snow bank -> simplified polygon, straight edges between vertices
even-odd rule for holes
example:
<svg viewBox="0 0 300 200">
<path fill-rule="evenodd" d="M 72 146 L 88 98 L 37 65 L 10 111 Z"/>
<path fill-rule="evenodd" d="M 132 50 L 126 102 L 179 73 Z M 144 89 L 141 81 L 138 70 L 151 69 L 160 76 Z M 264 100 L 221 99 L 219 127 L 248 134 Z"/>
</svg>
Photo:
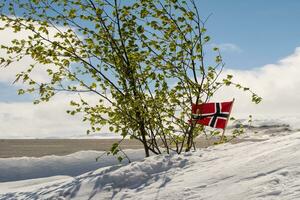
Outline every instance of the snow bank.
<svg viewBox="0 0 300 200">
<path fill-rule="evenodd" d="M 84 173 L 89 171 L 97 169 L 101 167 L 109 166 L 119 163 L 113 156 L 103 156 L 96 162 L 96 158 L 105 152 L 93 151 L 82 151 L 76 153 L 64 156 L 55 156 L 55 155 L 40 157 L 41 158 L 32 157 L 10 158 L 0 158 L 0 182 L 13 181 L 46 177 L 53 176 L 63 175 L 70 176 L 76 176 Z M 128 155 L 134 160 L 139 160 L 144 158 L 144 153 L 140 150 L 127 150 Z M 128 162 L 127 160 L 122 161 L 124 164 Z"/>
<path fill-rule="evenodd" d="M 261 142 L 245 142 L 233 145 L 227 144 L 212 147 L 181 155 L 154 156 L 125 165 L 120 164 L 103 167 L 75 177 L 53 177 L 5 183 L 0 184 L 0 199 L 84 199 L 167 199 L 196 199 L 215 200 L 278 199 L 282 200 L 293 199 L 300 199 L 300 131 L 289 135 L 277 137 Z"/>
<path fill-rule="evenodd" d="M 230 123 L 228 127 L 227 128 L 226 133 L 228 134 L 233 131 L 234 127 L 238 127 L 238 124 L 243 124 L 245 128 L 245 134 L 241 135 L 240 138 L 249 139 L 269 139 L 274 137 L 275 136 L 280 136 L 289 135 L 296 132 L 300 131 L 300 115 L 282 116 L 278 115 L 266 116 L 256 115 L 251 123 L 248 122 L 248 119 L 242 118 L 240 117 L 238 121 L 234 123 Z"/>
</svg>

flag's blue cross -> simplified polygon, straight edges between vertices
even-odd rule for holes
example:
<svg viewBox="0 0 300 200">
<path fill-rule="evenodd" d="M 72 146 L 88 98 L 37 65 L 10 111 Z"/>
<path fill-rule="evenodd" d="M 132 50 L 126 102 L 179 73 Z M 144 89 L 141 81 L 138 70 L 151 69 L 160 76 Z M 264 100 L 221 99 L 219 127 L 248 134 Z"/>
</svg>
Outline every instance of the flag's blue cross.
<svg viewBox="0 0 300 200">
<path fill-rule="evenodd" d="M 213 116 L 210 122 L 209 126 L 214 127 L 216 124 L 216 120 L 217 122 L 218 117 L 224 118 L 228 118 L 229 114 L 227 113 L 222 113 L 220 107 L 220 103 L 216 103 L 215 106 L 216 104 L 216 111 L 214 115 L 213 113 Z"/>
</svg>

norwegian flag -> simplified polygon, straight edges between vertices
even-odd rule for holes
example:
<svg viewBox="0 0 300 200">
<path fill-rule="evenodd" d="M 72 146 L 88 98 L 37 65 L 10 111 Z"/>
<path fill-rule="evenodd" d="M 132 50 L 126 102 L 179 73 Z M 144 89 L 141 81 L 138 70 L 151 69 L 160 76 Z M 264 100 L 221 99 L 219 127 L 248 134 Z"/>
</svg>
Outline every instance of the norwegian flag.
<svg viewBox="0 0 300 200">
<path fill-rule="evenodd" d="M 234 101 L 230 101 L 232 102 L 216 102 L 197 104 L 192 104 L 192 121 L 194 121 L 195 120 L 197 124 L 201 124 L 207 126 L 209 126 L 215 128 L 225 129 L 227 124 L 227 123 L 232 107 Z"/>
</svg>

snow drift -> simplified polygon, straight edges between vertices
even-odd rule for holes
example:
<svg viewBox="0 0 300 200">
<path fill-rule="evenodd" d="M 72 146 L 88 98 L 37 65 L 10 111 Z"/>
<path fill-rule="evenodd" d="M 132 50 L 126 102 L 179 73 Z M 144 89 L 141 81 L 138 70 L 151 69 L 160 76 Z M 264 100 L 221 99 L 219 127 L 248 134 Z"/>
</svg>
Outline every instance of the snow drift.
<svg viewBox="0 0 300 200">
<path fill-rule="evenodd" d="M 99 168 L 114 165 L 119 163 L 114 156 L 106 156 L 105 152 L 93 151 L 82 151 L 76 153 L 64 156 L 55 156 L 55 155 L 40 157 L 41 158 L 31 157 L 9 158 L 0 158 L 0 173 L 0 182 L 15 181 L 29 179 L 40 178 L 52 176 L 59 176 L 63 175 L 70 176 L 77 176 L 92 170 L 95 170 Z M 127 153 L 131 156 L 133 161 L 137 160 L 141 160 L 145 156 L 141 150 L 127 150 Z M 96 158 L 102 156 L 97 163 Z M 128 163 L 125 159 L 122 164 Z"/>
<path fill-rule="evenodd" d="M 211 147 L 180 155 L 172 155 L 154 156 L 127 164 L 108 165 L 78 176 L 61 176 L 2 183 L 0 185 L 0 199 L 114 199 L 203 199 L 207 200 L 274 199 L 300 199 L 300 131 L 277 137 L 261 142 L 245 142 L 233 145 L 227 144 Z M 6 173 L 14 169 L 8 168 L 2 173 Z M 137 157 L 137 153 L 130 156 Z"/>
</svg>

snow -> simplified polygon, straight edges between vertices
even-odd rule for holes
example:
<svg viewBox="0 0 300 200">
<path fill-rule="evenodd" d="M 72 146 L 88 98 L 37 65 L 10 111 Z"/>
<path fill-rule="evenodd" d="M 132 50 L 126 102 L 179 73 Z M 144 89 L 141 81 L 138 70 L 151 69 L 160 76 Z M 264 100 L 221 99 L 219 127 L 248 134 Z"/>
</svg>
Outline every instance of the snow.
<svg viewBox="0 0 300 200">
<path fill-rule="evenodd" d="M 237 144 L 224 144 L 178 155 L 174 154 L 153 156 L 143 159 L 143 150 L 126 150 L 133 163 L 118 163 L 111 157 L 104 157 L 99 162 L 95 162 L 95 157 L 102 153 L 92 151 L 80 152 L 66 156 L 48 156 L 40 158 L 8 158 L 0 160 L 0 199 L 80 199 L 84 200 L 89 199 L 191 199 L 215 200 L 276 199 L 282 200 L 300 199 L 300 132 L 290 127 L 290 131 L 279 131 L 277 136 L 271 136 L 266 140 L 258 142 L 244 142 Z M 282 126 L 268 126 L 269 131 L 277 128 Z"/>
<path fill-rule="evenodd" d="M 236 123 L 232 123 L 227 127 L 228 131 L 226 131 L 227 133 L 232 131 L 232 130 L 236 125 L 240 123 L 244 125 L 245 125 L 246 129 L 245 128 L 246 133 L 240 136 L 241 138 L 250 139 L 269 139 L 274 137 L 288 135 L 292 133 L 300 131 L 300 115 L 284 116 L 277 115 L 267 116 L 256 115 L 254 119 L 250 124 L 248 121 L 248 119 L 244 119 L 238 120 L 240 122 Z"/>
<path fill-rule="evenodd" d="M 92 170 L 98 169 L 99 168 L 113 165 L 119 162 L 112 156 L 106 156 L 105 152 L 93 151 L 82 151 L 76 153 L 64 156 L 56 156 L 54 155 L 37 158 L 33 157 L 9 158 L 0 158 L 0 173 L 0 182 L 14 181 L 21 180 L 38 178 L 61 175 L 72 176 L 76 176 Z M 141 150 L 127 150 L 127 153 L 132 156 L 133 161 L 144 158 L 144 156 Z M 98 162 L 95 159 L 104 153 L 105 155 L 100 158 Z M 122 163 L 126 163 L 125 159 Z"/>
</svg>

